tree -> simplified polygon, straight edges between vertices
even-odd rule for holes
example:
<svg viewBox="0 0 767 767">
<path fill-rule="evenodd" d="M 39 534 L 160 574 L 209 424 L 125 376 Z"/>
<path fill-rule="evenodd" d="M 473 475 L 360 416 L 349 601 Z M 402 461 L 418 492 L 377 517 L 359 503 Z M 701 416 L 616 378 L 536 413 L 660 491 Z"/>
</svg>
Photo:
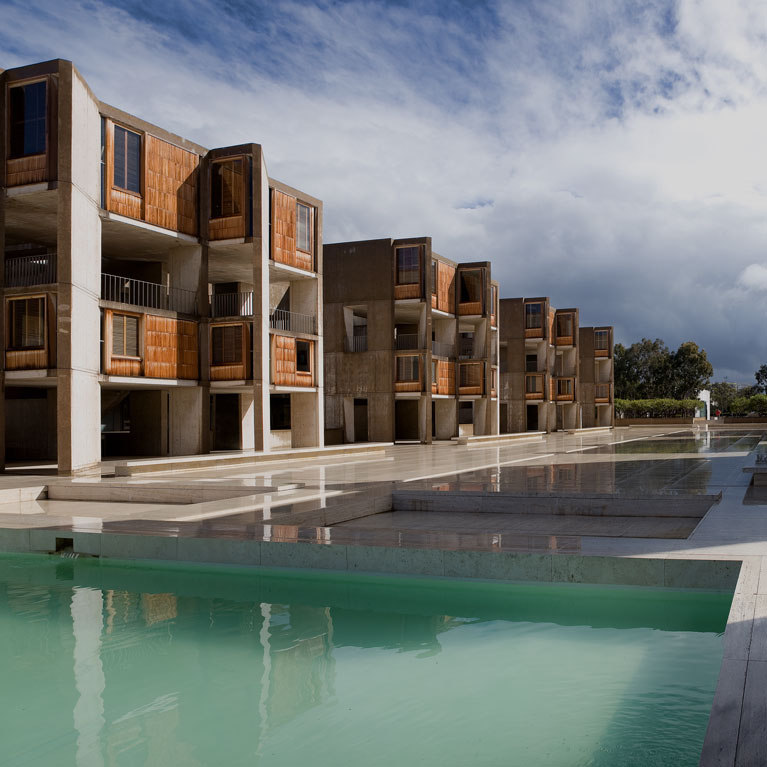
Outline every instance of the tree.
<svg viewBox="0 0 767 767">
<path fill-rule="evenodd" d="M 705 350 L 698 347 L 696 343 L 689 341 L 681 344 L 675 353 L 670 355 L 666 372 L 668 376 L 666 385 L 669 387 L 665 396 L 680 400 L 683 399 L 696 398 L 699 391 L 707 386 L 713 373 L 713 368 L 707 357 Z"/>
<path fill-rule="evenodd" d="M 767 394 L 767 364 L 762 364 L 759 369 L 755 372 L 756 386 L 757 393 Z"/>
<path fill-rule="evenodd" d="M 735 384 L 727 382 L 717 382 L 711 385 L 711 395 L 712 405 L 724 413 L 731 412 L 732 403 L 738 397 L 738 390 Z"/>
<path fill-rule="evenodd" d="M 661 339 L 650 340 L 644 338 L 628 347 L 618 344 L 614 348 L 614 364 L 615 394 L 616 398 L 633 399 L 647 399 L 666 396 L 664 381 L 667 377 L 670 358 L 669 350 Z"/>
</svg>

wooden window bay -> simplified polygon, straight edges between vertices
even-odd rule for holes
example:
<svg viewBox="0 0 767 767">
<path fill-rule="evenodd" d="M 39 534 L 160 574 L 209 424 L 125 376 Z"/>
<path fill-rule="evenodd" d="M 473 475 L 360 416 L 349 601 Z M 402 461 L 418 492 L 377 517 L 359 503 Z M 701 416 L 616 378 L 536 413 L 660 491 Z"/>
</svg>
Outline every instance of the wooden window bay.
<svg viewBox="0 0 767 767">
<path fill-rule="evenodd" d="M 243 158 L 231 158 L 214 162 L 211 167 L 211 219 L 215 219 L 241 216 L 243 213 L 244 189 Z"/>
<path fill-rule="evenodd" d="M 17 85 L 10 87 L 8 96 L 9 108 L 9 157 L 13 159 L 45 154 L 47 142 L 47 81 L 41 81 Z"/>
<path fill-rule="evenodd" d="M 45 349 L 46 343 L 46 296 L 35 296 L 31 297 L 8 299 L 8 326 L 7 343 L 10 350 L 28 351 Z"/>
</svg>

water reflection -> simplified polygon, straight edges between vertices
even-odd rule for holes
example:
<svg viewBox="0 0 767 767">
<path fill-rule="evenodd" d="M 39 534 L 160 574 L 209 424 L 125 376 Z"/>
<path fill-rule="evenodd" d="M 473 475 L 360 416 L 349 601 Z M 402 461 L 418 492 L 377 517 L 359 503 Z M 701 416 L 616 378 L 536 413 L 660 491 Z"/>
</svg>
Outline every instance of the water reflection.
<svg viewBox="0 0 767 767">
<path fill-rule="evenodd" d="M 75 562 L 70 585 L 56 580 L 55 563 L 10 567 L 0 562 L 0 668 L 5 688 L 0 715 L 9 727 L 3 744 L 6 764 L 134 765 L 288 764 L 294 751 L 317 749 L 318 763 L 327 764 L 328 732 L 342 732 L 360 709 L 380 705 L 380 720 L 364 718 L 363 729 L 333 740 L 339 756 L 358 739 L 376 741 L 380 728 L 407 733 L 439 733 L 453 717 L 472 718 L 483 700 L 466 703 L 478 679 L 488 679 L 498 698 L 477 720 L 491 724 L 494 738 L 506 731 L 496 719 L 511 704 L 512 681 L 492 682 L 511 672 L 519 685 L 526 674 L 515 653 L 533 658 L 546 647 L 559 648 L 571 632 L 584 652 L 588 632 L 623 632 L 622 649 L 599 650 L 599 643 L 585 654 L 596 663 L 605 651 L 612 657 L 652 658 L 638 642 L 640 636 L 657 643 L 659 632 L 673 632 L 672 647 L 698 658 L 680 640 L 683 631 L 714 636 L 724 628 L 730 600 L 723 595 L 670 593 L 657 600 L 651 592 L 634 601 L 621 590 L 518 586 L 286 574 L 281 577 L 256 573 L 158 571 Z M 457 695 L 457 709 L 437 715 L 443 696 Z M 533 674 L 537 687 L 555 684 L 539 676 L 538 660 Z M 406 733 L 415 752 L 424 740 Z M 439 737 L 450 739 L 456 734 L 451 724 Z M 678 653 L 667 659 L 671 669 L 680 662 Z M 372 753 L 369 763 L 380 764 L 382 753 Z"/>
</svg>

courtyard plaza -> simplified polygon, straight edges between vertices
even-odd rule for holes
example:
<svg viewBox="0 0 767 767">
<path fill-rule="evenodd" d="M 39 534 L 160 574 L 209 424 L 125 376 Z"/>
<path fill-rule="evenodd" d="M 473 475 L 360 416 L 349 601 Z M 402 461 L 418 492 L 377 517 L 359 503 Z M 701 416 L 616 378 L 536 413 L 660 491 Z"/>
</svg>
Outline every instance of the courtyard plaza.
<svg viewBox="0 0 767 767">
<path fill-rule="evenodd" d="M 0 479 L 0 547 L 3 551 L 72 551 L 72 555 L 398 573 L 416 575 L 701 588 L 731 588 L 734 595 L 724 639 L 724 657 L 700 764 L 767 764 L 767 735 L 763 727 L 767 708 L 767 493 L 752 483 L 752 472 L 760 469 L 766 429 L 758 425 L 730 428 L 704 424 L 686 428 L 650 427 L 551 434 L 505 444 L 473 446 L 453 444 L 375 446 L 352 455 L 316 456 L 228 466 L 209 461 L 203 468 L 110 476 L 116 467 L 105 463 L 101 479 L 68 480 L 49 475 L 52 467 L 14 467 Z"/>
</svg>

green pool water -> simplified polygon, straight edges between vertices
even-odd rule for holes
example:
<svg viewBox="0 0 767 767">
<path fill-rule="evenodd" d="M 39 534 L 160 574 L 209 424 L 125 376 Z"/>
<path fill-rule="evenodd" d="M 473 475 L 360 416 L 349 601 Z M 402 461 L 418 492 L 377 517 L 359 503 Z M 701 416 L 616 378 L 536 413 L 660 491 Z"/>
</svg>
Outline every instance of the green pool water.
<svg viewBox="0 0 767 767">
<path fill-rule="evenodd" d="M 112 766 L 117 765 L 305 765 L 506 765 L 682 766 L 697 765 L 722 656 L 722 641 L 731 595 L 628 588 L 534 585 L 206 568 L 152 567 L 16 555 L 0 559 L 0 765 Z"/>
</svg>

